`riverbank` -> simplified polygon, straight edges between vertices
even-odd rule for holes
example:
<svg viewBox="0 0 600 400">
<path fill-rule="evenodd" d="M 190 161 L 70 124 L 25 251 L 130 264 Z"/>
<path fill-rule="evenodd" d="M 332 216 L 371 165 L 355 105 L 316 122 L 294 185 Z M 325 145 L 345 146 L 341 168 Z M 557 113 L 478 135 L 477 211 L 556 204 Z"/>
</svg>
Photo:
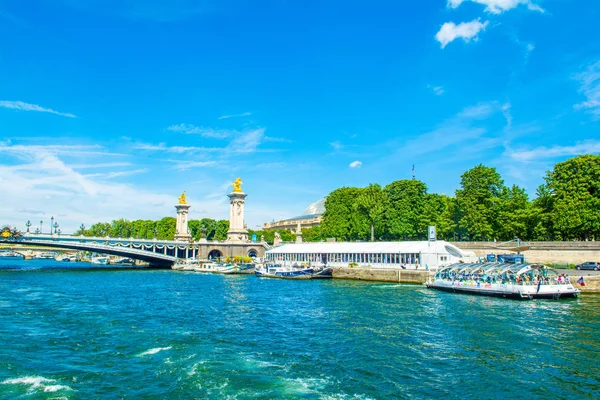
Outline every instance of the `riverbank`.
<svg viewBox="0 0 600 400">
<path fill-rule="evenodd" d="M 430 275 L 430 271 L 422 270 L 388 269 L 362 268 L 358 267 L 354 268 L 344 267 L 335 267 L 333 270 L 333 279 L 343 279 L 362 280 L 400 283 L 423 284 L 425 283 Z"/>
</svg>

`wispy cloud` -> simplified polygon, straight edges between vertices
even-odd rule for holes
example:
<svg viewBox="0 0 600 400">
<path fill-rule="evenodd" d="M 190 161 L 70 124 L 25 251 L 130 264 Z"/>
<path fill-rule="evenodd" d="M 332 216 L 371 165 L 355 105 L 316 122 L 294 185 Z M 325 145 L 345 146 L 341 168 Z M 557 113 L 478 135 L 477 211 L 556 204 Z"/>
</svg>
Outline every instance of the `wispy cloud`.
<svg viewBox="0 0 600 400">
<path fill-rule="evenodd" d="M 427 86 L 438 96 L 439 96 L 445 93 L 443 86 Z"/>
<path fill-rule="evenodd" d="M 485 11 L 489 13 L 495 14 L 499 14 L 506 11 L 513 9 L 520 5 L 525 5 L 529 9 L 535 11 L 544 12 L 544 9 L 534 3 L 530 0 L 448 0 L 447 6 L 450 8 L 456 8 L 466 1 L 472 1 L 470 2 L 481 4 L 486 6 Z"/>
<path fill-rule="evenodd" d="M 333 149 L 337 151 L 341 150 L 345 147 L 342 143 L 338 141 L 333 141 L 335 142 L 330 142 L 329 144 Z"/>
<path fill-rule="evenodd" d="M 148 168 L 141 168 L 143 169 L 139 169 L 124 171 L 119 171 L 104 173 L 99 173 L 89 174 L 83 175 L 87 178 L 94 177 L 98 177 L 108 179 L 112 179 L 112 178 L 128 176 L 135 175 L 143 173 L 148 172 Z"/>
<path fill-rule="evenodd" d="M 216 161 L 188 161 L 172 160 L 176 164 L 171 169 L 178 171 L 185 171 L 193 169 L 202 168 L 216 165 Z"/>
<path fill-rule="evenodd" d="M 447 45 L 453 41 L 460 38 L 467 42 L 471 40 L 477 40 L 479 32 L 485 30 L 489 23 L 488 21 L 482 22 L 478 19 L 470 22 L 462 23 L 457 25 L 453 22 L 445 22 L 437 33 L 435 37 L 438 42 L 440 42 L 442 50 Z"/>
<path fill-rule="evenodd" d="M 580 84 L 579 92 L 585 96 L 587 100 L 581 103 L 574 105 L 576 109 L 586 110 L 592 114 L 597 118 L 600 118 L 600 60 L 587 67 L 585 71 L 578 74 L 574 77 Z"/>
<path fill-rule="evenodd" d="M 127 162 L 114 162 L 112 163 L 99 163 L 77 164 L 72 164 L 68 165 L 69 168 L 76 169 L 94 169 L 105 168 L 124 167 L 131 166 L 131 163 Z"/>
<path fill-rule="evenodd" d="M 231 141 L 227 149 L 235 153 L 250 153 L 254 152 L 263 141 L 265 129 L 263 128 L 259 128 L 252 130 L 246 131 L 241 133 Z"/>
<path fill-rule="evenodd" d="M 352 162 L 349 164 L 350 169 L 351 168 L 359 168 L 361 167 L 363 163 L 360 161 L 357 160 Z"/>
<path fill-rule="evenodd" d="M 17 110 L 22 111 L 31 111 L 48 113 L 66 117 L 71 118 L 78 118 L 74 114 L 68 113 L 64 113 L 53 110 L 54 109 L 45 108 L 35 104 L 26 103 L 21 101 L 0 101 L 0 107 L 4 108 Z"/>
<path fill-rule="evenodd" d="M 106 151 L 102 146 L 98 145 L 13 145 L 8 142 L 0 142 L 0 152 L 10 153 L 18 156 L 29 155 L 37 153 L 43 153 L 66 156 L 90 156 L 94 155 L 111 156 L 124 156 L 124 154 Z"/>
<path fill-rule="evenodd" d="M 515 160 L 522 162 L 527 162 L 552 159 L 562 157 L 574 156 L 582 154 L 600 153 L 600 141 L 596 140 L 589 140 L 569 146 L 565 146 L 557 145 L 549 147 L 544 146 L 528 149 L 515 150 L 515 149 L 508 150 L 506 155 Z"/>
<path fill-rule="evenodd" d="M 250 116 L 253 114 L 250 112 L 243 112 L 245 113 L 230 115 L 223 115 L 217 118 L 220 120 L 233 118 Z"/>
<path fill-rule="evenodd" d="M 151 151 L 157 151 L 171 153 L 190 153 L 213 152 L 217 152 L 222 150 L 222 148 L 214 148 L 191 146 L 168 146 L 164 143 L 154 144 L 142 143 L 138 143 L 133 146 L 133 149 Z"/>
<path fill-rule="evenodd" d="M 239 132 L 235 130 L 216 129 L 199 127 L 189 124 L 185 124 L 181 123 L 183 124 L 173 125 L 168 127 L 167 130 L 187 134 L 197 134 L 205 138 L 224 139 L 228 138 L 237 134 Z"/>
<path fill-rule="evenodd" d="M 283 138 L 279 138 L 275 137 L 264 136 L 264 142 L 268 142 L 283 143 L 291 143 L 292 141 L 288 139 Z"/>
<path fill-rule="evenodd" d="M 509 103 L 503 104 L 494 101 L 492 102 L 482 103 L 469 107 L 465 108 L 453 117 L 446 120 L 435 129 L 429 132 L 422 134 L 415 138 L 408 140 L 402 150 L 402 154 L 410 154 L 417 155 L 429 153 L 441 150 L 455 145 L 462 152 L 466 150 L 460 148 L 464 143 L 468 143 L 469 152 L 475 146 L 482 150 L 497 146 L 501 143 L 498 138 L 486 136 L 488 132 L 488 128 L 484 126 L 478 126 L 484 121 L 498 113 L 502 113 L 505 118 L 510 107 Z M 507 119 L 506 126 L 512 122 Z"/>
</svg>

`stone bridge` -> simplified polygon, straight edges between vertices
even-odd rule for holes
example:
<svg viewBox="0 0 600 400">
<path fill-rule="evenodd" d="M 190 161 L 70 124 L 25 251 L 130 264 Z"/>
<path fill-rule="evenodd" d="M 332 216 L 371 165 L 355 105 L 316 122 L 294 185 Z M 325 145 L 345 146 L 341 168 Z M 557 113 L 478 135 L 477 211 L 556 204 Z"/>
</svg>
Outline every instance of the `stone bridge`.
<svg viewBox="0 0 600 400">
<path fill-rule="evenodd" d="M 199 259 L 211 259 L 241 256 L 264 257 L 265 251 L 269 246 L 265 243 L 239 242 L 234 243 L 202 240 L 198 242 L 151 240 L 129 238 L 89 237 L 64 235 L 27 234 L 17 240 L 8 239 L 0 243 L 10 244 L 12 249 L 19 251 L 19 247 L 37 247 L 92 252 L 127 257 L 147 262 L 153 267 L 170 267 L 179 259 L 194 258 Z"/>
</svg>

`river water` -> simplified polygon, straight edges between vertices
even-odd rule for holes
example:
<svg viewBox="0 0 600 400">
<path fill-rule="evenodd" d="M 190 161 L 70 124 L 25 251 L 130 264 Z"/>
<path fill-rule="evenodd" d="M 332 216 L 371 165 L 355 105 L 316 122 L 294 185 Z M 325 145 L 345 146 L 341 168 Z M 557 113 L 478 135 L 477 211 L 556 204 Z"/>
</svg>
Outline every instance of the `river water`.
<svg viewBox="0 0 600 400">
<path fill-rule="evenodd" d="M 417 286 L 345 281 L 286 281 L 243 276 L 209 275 L 168 271 L 94 271 L 78 269 L 81 265 L 44 261 L 0 260 L 0 398 L 5 399 L 273 399 L 502 398 L 549 399 L 600 398 L 600 296 L 586 295 L 574 300 L 540 300 L 527 302 L 444 293 Z"/>
</svg>

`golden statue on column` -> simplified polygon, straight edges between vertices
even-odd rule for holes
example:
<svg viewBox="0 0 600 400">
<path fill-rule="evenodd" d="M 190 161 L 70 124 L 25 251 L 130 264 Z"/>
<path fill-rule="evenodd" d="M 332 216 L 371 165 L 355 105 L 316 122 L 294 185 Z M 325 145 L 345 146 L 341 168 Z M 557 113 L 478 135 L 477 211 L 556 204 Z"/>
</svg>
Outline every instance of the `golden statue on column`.
<svg viewBox="0 0 600 400">
<path fill-rule="evenodd" d="M 233 190 L 234 193 L 242 193 L 242 191 L 241 187 L 243 183 L 241 180 L 242 179 L 238 177 L 231 186 L 233 186 L 234 189 Z"/>
<path fill-rule="evenodd" d="M 186 191 L 184 191 L 180 197 L 178 197 L 179 204 L 183 204 L 183 205 L 187 204 L 186 199 Z"/>
</svg>

